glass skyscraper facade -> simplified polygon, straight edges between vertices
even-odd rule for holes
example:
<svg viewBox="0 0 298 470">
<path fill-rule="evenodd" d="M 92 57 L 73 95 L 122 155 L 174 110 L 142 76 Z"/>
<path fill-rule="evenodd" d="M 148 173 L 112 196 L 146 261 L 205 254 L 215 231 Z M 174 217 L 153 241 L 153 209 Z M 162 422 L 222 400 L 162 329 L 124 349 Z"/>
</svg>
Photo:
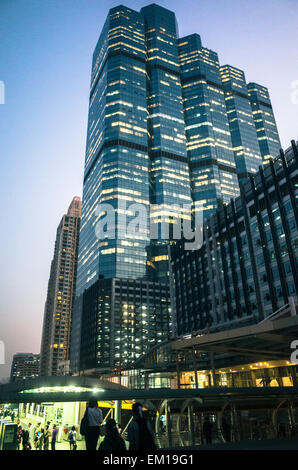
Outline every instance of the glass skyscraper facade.
<svg viewBox="0 0 298 470">
<path fill-rule="evenodd" d="M 128 233 L 120 239 L 119 235 L 121 228 L 125 228 L 121 216 L 126 216 L 129 223 L 129 206 L 133 203 L 141 203 L 149 207 L 149 181 L 148 174 L 149 168 L 147 118 L 147 111 L 144 22 L 140 14 L 124 7 L 118 7 L 110 11 L 94 53 L 92 69 L 84 181 L 82 213 L 82 226 L 80 236 L 79 263 L 77 293 L 79 294 L 96 280 L 99 274 L 109 277 L 144 277 L 146 268 L 146 252 L 145 248 L 148 243 L 148 233 L 140 234 L 139 239 L 132 239 Z M 109 204 L 115 211 L 115 218 L 113 222 L 114 237 L 97 237 L 95 229 L 103 214 L 95 214 L 99 203 Z"/>
<path fill-rule="evenodd" d="M 79 247 L 76 298 L 73 311 L 72 334 L 72 361 L 76 370 L 80 363 L 80 351 L 84 350 L 85 364 L 88 360 L 81 338 L 88 322 L 88 310 L 84 299 L 100 279 L 144 281 L 158 283 L 169 283 L 169 247 L 176 237 L 175 230 L 180 229 L 184 221 L 191 222 L 195 211 L 203 211 L 205 217 L 214 212 L 220 203 L 228 204 L 230 199 L 239 195 L 239 182 L 257 170 L 262 161 L 253 114 L 243 73 L 235 90 L 234 79 L 225 80 L 233 69 L 220 68 L 217 53 L 202 46 L 200 36 L 196 34 L 179 39 L 177 23 L 174 13 L 153 3 L 138 12 L 121 5 L 110 10 L 94 52 L 92 66 L 82 208 L 82 216 Z M 137 234 L 126 228 L 142 211 L 146 220 Z M 158 227 L 154 238 L 150 230 L 155 223 Z M 97 302 L 99 321 L 101 304 Z M 159 340 L 165 340 L 168 333 L 164 334 Z M 168 322 L 172 314 L 168 307 Z"/>
<path fill-rule="evenodd" d="M 238 176 L 240 182 L 257 171 L 262 160 L 254 117 L 258 114 L 250 106 L 270 106 L 270 101 L 249 94 L 243 72 L 231 66 L 220 67 L 217 53 L 202 46 L 200 35 L 195 34 L 179 39 L 175 13 L 153 3 L 137 12 L 124 6 L 111 8 L 93 55 L 84 181 L 78 269 L 77 294 L 81 293 L 101 275 L 108 278 L 144 278 L 148 273 L 148 262 L 157 279 L 165 279 L 168 274 L 167 240 L 171 239 L 171 233 L 165 235 L 160 229 L 155 240 L 149 240 L 149 222 L 174 224 L 184 218 L 190 219 L 194 207 L 204 210 L 205 217 L 215 211 L 219 202 L 227 203 L 239 194 Z M 134 203 L 142 203 L 147 212 L 147 226 L 135 237 L 125 230 L 135 214 Z M 99 204 L 107 204 L 114 209 L 112 224 L 113 236 L 104 232 L 105 209 L 97 210 Z M 176 208 L 188 205 L 182 216 Z M 276 128 L 272 125 L 271 132 L 278 136 Z M 99 235 L 95 229 L 99 227 L 103 229 Z"/>
<path fill-rule="evenodd" d="M 175 305 L 174 324 L 178 336 L 199 332 L 207 327 L 222 329 L 261 321 L 288 303 L 290 296 L 297 305 L 298 297 L 298 208 L 298 146 L 293 140 L 291 147 L 277 159 L 273 160 L 245 183 L 241 190 L 241 195 L 229 204 L 217 210 L 215 214 L 206 219 L 204 230 L 204 242 L 201 249 L 194 251 L 185 251 L 182 242 L 172 247 L 171 258 L 173 288 L 173 305 Z"/>
<path fill-rule="evenodd" d="M 259 167 L 262 163 L 262 158 L 257 137 L 257 133 L 250 103 L 244 72 L 238 68 L 227 65 L 221 67 L 220 70 L 225 96 L 226 106 L 228 116 L 237 172 L 239 182 L 244 182 L 248 176 L 257 172 Z"/>
<path fill-rule="evenodd" d="M 239 193 L 239 189 L 235 163 L 221 77 L 218 56 L 215 52 L 202 47 L 201 39 L 197 33 L 178 40 L 181 73 L 185 126 L 189 164 L 191 171 L 191 186 L 194 203 L 199 209 L 203 209 L 205 217 L 217 208 L 219 200 L 227 204 L 232 197 L 236 197 Z"/>
<path fill-rule="evenodd" d="M 281 145 L 271 102 L 268 89 L 265 87 L 255 83 L 248 83 L 248 93 L 251 105 L 261 154 L 263 160 L 263 164 L 268 163 L 269 158 L 274 158 L 278 155 Z"/>
<path fill-rule="evenodd" d="M 154 4 L 146 7 L 141 10 L 144 16 L 145 27 L 148 82 L 147 97 L 151 192 L 150 196 L 151 208 L 151 222 L 162 224 L 167 223 L 172 226 L 177 222 L 178 212 L 174 207 L 186 205 L 190 206 L 183 213 L 182 218 L 191 217 L 191 196 L 189 170 L 186 146 L 185 129 L 177 39 L 178 32 L 176 19 L 174 13 Z M 168 273 L 168 257 L 166 240 L 172 236 L 165 237 L 159 232 L 157 241 L 151 243 L 151 249 L 149 253 L 149 260 L 158 279 L 164 279 Z"/>
</svg>

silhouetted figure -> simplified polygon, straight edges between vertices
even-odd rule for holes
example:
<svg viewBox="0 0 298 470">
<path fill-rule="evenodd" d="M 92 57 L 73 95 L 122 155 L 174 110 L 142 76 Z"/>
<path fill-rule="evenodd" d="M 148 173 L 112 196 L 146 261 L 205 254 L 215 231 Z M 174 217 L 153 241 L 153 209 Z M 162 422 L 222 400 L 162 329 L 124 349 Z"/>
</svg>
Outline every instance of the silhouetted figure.
<svg viewBox="0 0 298 470">
<path fill-rule="evenodd" d="M 147 451 L 152 450 L 156 450 L 156 447 L 154 439 L 154 435 L 151 427 L 143 415 L 143 406 L 139 403 L 134 403 L 132 409 L 133 414 L 133 418 L 127 429 L 128 435 L 128 440 L 130 444 L 129 450 L 145 450 Z"/>
<path fill-rule="evenodd" d="M 105 451 L 113 451 L 117 452 L 125 451 L 126 449 L 125 443 L 121 436 L 120 436 L 118 428 L 115 420 L 113 419 L 108 419 L 106 423 L 106 434 L 104 439 L 101 443 L 98 450 Z"/>
<path fill-rule="evenodd" d="M 205 420 L 203 424 L 203 435 L 205 439 L 207 444 L 212 444 L 212 431 L 213 427 L 212 423 L 209 418 L 205 418 Z"/>
</svg>

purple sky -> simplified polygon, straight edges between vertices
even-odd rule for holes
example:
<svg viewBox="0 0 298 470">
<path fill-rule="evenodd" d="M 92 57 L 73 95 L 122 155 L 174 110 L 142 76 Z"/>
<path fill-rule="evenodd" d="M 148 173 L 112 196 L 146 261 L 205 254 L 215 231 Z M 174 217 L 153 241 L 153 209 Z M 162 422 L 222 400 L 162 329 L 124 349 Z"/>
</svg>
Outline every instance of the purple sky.
<svg viewBox="0 0 298 470">
<path fill-rule="evenodd" d="M 53 252 L 56 228 L 74 195 L 81 196 L 84 155 L 86 135 L 90 73 L 92 54 L 109 8 L 119 5 L 119 1 L 97 0 L 0 0 L 0 80 L 5 83 L 5 104 L 0 104 L 0 166 L 1 182 L 0 281 L 0 340 L 5 341 L 7 366 L 0 365 L 0 378 L 9 375 L 11 355 L 16 352 L 39 352 L 43 312 L 51 259 Z M 292 138 L 298 139 L 297 113 L 298 107 L 293 98 L 292 83 L 298 80 L 298 51 L 297 46 L 298 16 L 298 1 L 293 0 L 160 0 L 160 5 L 175 11 L 181 36 L 196 32 L 202 36 L 203 45 L 218 52 L 221 64 L 228 63 L 245 70 L 247 81 L 255 81 L 269 88 L 283 147 L 288 147 Z M 122 3 L 136 10 L 153 2 L 127 0 Z"/>
</svg>

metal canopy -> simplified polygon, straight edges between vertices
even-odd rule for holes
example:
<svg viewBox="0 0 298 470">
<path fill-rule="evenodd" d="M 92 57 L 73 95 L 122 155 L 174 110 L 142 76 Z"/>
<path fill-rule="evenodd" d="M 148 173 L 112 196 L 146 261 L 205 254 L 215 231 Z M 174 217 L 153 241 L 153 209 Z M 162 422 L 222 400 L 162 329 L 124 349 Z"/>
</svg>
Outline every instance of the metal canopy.
<svg viewBox="0 0 298 470">
<path fill-rule="evenodd" d="M 171 348 L 177 351 L 190 349 L 205 352 L 213 352 L 223 354 L 229 354 L 230 356 L 253 357 L 258 360 L 267 360 L 284 359 L 289 360 L 291 353 L 291 342 L 298 337 L 298 315 L 286 316 L 281 316 L 277 315 L 259 323 L 239 328 L 235 328 L 218 332 L 207 333 L 203 335 L 194 336 L 177 340 L 171 343 Z M 288 315 L 287 310 L 283 314 Z"/>
<path fill-rule="evenodd" d="M 30 389 L 38 389 L 42 384 L 49 383 L 48 378 L 40 378 L 36 379 L 28 380 L 26 386 L 23 382 L 23 389 L 17 384 L 9 384 L 0 387 L 0 403 L 42 403 L 65 402 L 85 402 L 91 399 L 95 399 L 99 401 L 112 401 L 116 400 L 131 401 L 139 401 L 143 403 L 151 403 L 157 409 L 164 400 L 168 400 L 171 404 L 171 410 L 180 409 L 182 401 L 194 402 L 194 408 L 198 411 L 213 411 L 220 410 L 224 404 L 230 403 L 234 403 L 238 410 L 259 409 L 275 408 L 281 402 L 291 402 L 295 408 L 298 404 L 298 387 L 258 387 L 236 388 L 220 387 L 200 389 L 169 389 L 165 388 L 159 389 L 139 390 L 119 389 L 113 388 L 102 390 L 75 392 L 60 392 L 26 393 L 30 381 Z M 99 386 L 99 381 L 95 379 L 91 379 L 84 377 L 77 377 L 76 386 L 88 383 L 93 385 Z M 74 377 L 64 377 L 63 381 L 66 387 L 74 383 L 73 381 Z M 49 381 L 53 384 L 58 377 L 51 377 Z M 56 384 L 60 382 L 56 380 Z"/>
</svg>

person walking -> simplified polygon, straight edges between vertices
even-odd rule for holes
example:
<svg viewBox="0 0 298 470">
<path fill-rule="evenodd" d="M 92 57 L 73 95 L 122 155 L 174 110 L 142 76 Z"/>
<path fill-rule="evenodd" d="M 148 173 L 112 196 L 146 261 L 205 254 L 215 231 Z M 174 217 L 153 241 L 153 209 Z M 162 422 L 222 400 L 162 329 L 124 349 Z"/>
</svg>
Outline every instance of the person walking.
<svg viewBox="0 0 298 470">
<path fill-rule="evenodd" d="M 57 435 L 58 433 L 58 429 L 57 429 L 55 424 L 54 423 L 52 431 L 51 446 L 51 450 L 56 450 L 55 446 L 56 444 Z"/>
<path fill-rule="evenodd" d="M 49 450 L 49 446 L 51 434 L 51 432 L 49 428 L 49 425 L 46 425 L 44 430 L 43 439 L 43 449 L 45 450 Z"/>
<path fill-rule="evenodd" d="M 75 450 L 77 449 L 76 438 L 76 430 L 75 426 L 72 426 L 71 430 L 69 431 L 68 438 L 70 446 L 70 450 Z"/>
<path fill-rule="evenodd" d="M 154 439 L 154 435 L 151 427 L 149 422 L 145 418 L 143 414 L 143 409 L 142 404 L 138 403 L 134 403 L 132 409 L 133 414 L 133 418 L 129 425 L 127 430 L 128 436 L 127 438 L 129 442 L 129 450 L 156 450 L 156 447 Z"/>
<path fill-rule="evenodd" d="M 94 400 L 90 400 L 86 409 L 81 425 L 81 434 L 85 436 L 86 446 L 86 450 L 96 450 L 97 446 L 98 439 L 100 435 L 100 426 L 103 420 L 102 412 L 98 405 L 97 401 L 93 399 Z"/>
<path fill-rule="evenodd" d="M 124 441 L 120 435 L 119 432 L 116 422 L 114 419 L 108 419 L 105 426 L 106 430 L 106 434 L 104 439 L 101 443 L 98 450 L 103 451 L 113 451 L 117 452 L 126 451 L 126 446 Z"/>
</svg>

